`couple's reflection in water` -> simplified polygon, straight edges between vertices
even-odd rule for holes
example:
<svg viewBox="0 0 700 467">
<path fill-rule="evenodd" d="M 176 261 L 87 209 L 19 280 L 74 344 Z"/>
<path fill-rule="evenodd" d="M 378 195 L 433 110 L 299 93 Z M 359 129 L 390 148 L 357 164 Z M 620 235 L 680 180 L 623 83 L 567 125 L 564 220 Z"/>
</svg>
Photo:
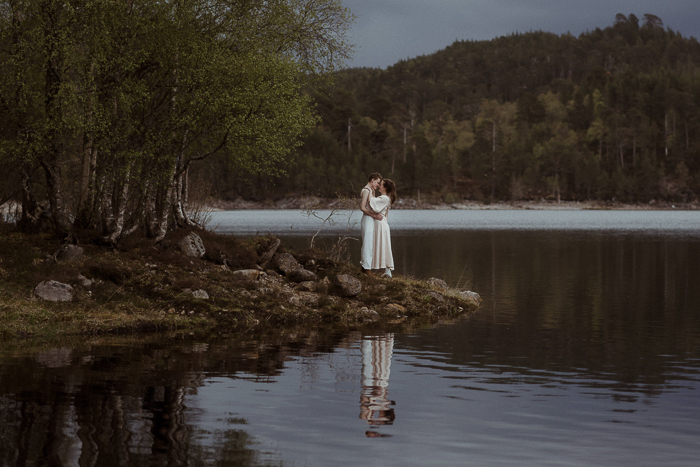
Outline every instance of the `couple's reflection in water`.
<svg viewBox="0 0 700 467">
<path fill-rule="evenodd" d="M 362 365 L 360 407 L 360 418 L 370 424 L 370 429 L 365 432 L 367 437 L 391 437 L 376 430 L 379 426 L 392 425 L 395 419 L 394 401 L 390 400 L 388 394 L 388 388 L 392 355 L 394 342 L 394 335 L 390 333 L 386 335 L 366 337 L 361 340 Z"/>
</svg>

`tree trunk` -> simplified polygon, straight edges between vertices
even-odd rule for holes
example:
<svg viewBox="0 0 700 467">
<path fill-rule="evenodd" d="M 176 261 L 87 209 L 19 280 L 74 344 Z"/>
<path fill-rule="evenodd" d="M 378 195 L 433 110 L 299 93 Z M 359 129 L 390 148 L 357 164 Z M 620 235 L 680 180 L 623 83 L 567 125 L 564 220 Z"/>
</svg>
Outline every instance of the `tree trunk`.
<svg viewBox="0 0 700 467">
<path fill-rule="evenodd" d="M 62 54 L 57 49 L 60 42 L 58 34 L 49 28 L 45 33 L 45 39 L 48 45 L 45 51 L 47 57 L 44 71 L 45 83 L 44 109 L 46 113 L 48 130 L 46 134 L 47 146 L 46 153 L 41 157 L 40 162 L 45 171 L 48 197 L 55 229 L 60 234 L 67 233 L 71 227 L 65 206 L 62 188 L 62 146 L 59 140 L 64 136 L 60 134 L 62 118 L 62 109 L 59 96 L 63 71 L 59 62 Z"/>
<path fill-rule="evenodd" d="M 491 192 L 491 196 L 490 198 L 492 203 L 495 197 L 496 175 L 497 166 L 496 155 L 497 157 L 496 151 L 492 152 L 492 175 Z"/>
<path fill-rule="evenodd" d="M 666 114 L 665 117 L 665 123 L 664 121 L 665 127 L 665 136 L 664 140 L 665 144 L 665 155 L 667 158 L 668 154 L 668 114 Z"/>
<path fill-rule="evenodd" d="M 188 225 L 187 220 L 187 216 L 183 204 L 183 184 L 184 172 L 175 177 L 172 186 L 172 208 L 176 222 L 179 227 L 185 227 Z"/>
<path fill-rule="evenodd" d="M 113 226 L 112 230 L 107 232 L 104 240 L 110 243 L 116 242 L 123 232 L 124 226 L 126 209 L 130 185 L 132 164 L 130 163 L 127 168 L 123 183 L 117 200 L 117 207 L 116 211 L 113 215 Z"/>
<path fill-rule="evenodd" d="M 103 234 L 107 236 L 115 229 L 113 204 L 112 201 L 112 183 L 108 182 L 106 176 L 103 174 L 101 178 L 101 194 L 100 198 L 101 214 L 101 221 Z"/>
<path fill-rule="evenodd" d="M 97 154 L 97 150 L 94 144 L 94 136 L 91 130 L 93 120 L 92 97 L 91 95 L 88 100 L 87 109 L 87 123 L 88 129 L 83 135 L 82 170 L 77 212 L 76 224 L 87 227 L 92 224 L 93 207 L 95 196 L 95 173 Z"/>
<path fill-rule="evenodd" d="M 188 168 L 183 171 L 180 171 L 180 173 L 173 182 L 172 208 L 177 226 L 182 227 L 189 227 L 204 228 L 190 219 L 186 211 L 188 176 Z"/>
<path fill-rule="evenodd" d="M 19 229 L 24 232 L 31 232 L 39 229 L 40 227 L 39 223 L 40 219 L 41 211 L 33 196 L 32 191 L 31 176 L 29 168 L 25 162 L 21 170 L 21 182 L 22 204 L 22 215 L 18 225 Z"/>
<path fill-rule="evenodd" d="M 156 232 L 155 242 L 158 243 L 164 239 L 170 226 L 169 223 L 169 217 L 171 210 L 174 212 L 173 208 L 175 201 L 175 180 L 176 166 L 172 166 L 167 177 L 168 182 L 168 186 L 161 191 L 163 198 L 160 204 L 160 212 L 158 215 L 158 222 Z"/>
<path fill-rule="evenodd" d="M 97 153 L 93 146 L 92 141 L 86 142 L 83 153 L 81 180 L 77 213 L 76 224 L 84 227 L 88 227 L 92 225 L 94 220 L 95 180 L 95 173 Z"/>
<path fill-rule="evenodd" d="M 408 125 L 404 124 L 403 129 L 403 161 L 404 165 L 406 162 L 407 148 L 406 150 L 407 138 L 407 126 Z"/>
<path fill-rule="evenodd" d="M 203 228 L 189 218 L 186 211 L 186 206 L 188 195 L 188 178 L 190 161 L 184 162 L 186 158 L 185 149 L 188 142 L 188 131 L 185 131 L 180 146 L 180 153 L 175 163 L 173 171 L 174 175 L 172 183 L 172 208 L 176 225 L 180 227 L 190 227 Z"/>
<path fill-rule="evenodd" d="M 157 234 L 155 240 L 156 244 L 161 241 L 165 238 L 168 230 L 168 218 L 171 204 L 170 199 L 172 190 L 168 190 L 168 195 L 163 208 L 160 216 L 158 220 L 158 225 Z"/>
<path fill-rule="evenodd" d="M 66 210 L 62 187 L 62 173 L 60 163 L 55 159 L 59 159 L 54 155 L 51 162 L 43 161 L 41 162 L 46 175 L 47 187 L 47 192 L 51 210 L 54 227 L 58 234 L 63 234 L 69 232 L 71 228 L 70 221 Z"/>
<path fill-rule="evenodd" d="M 624 145 L 622 143 L 619 145 L 619 149 L 620 157 L 621 167 L 624 168 Z"/>
<path fill-rule="evenodd" d="M 492 152 L 496 153 L 496 123 L 494 120 L 493 125 L 492 146 Z"/>
<path fill-rule="evenodd" d="M 144 185 L 144 214 L 145 228 L 148 238 L 154 238 L 158 235 L 159 229 L 159 219 L 157 205 L 157 200 L 158 186 L 152 179 L 148 179 Z"/>
</svg>

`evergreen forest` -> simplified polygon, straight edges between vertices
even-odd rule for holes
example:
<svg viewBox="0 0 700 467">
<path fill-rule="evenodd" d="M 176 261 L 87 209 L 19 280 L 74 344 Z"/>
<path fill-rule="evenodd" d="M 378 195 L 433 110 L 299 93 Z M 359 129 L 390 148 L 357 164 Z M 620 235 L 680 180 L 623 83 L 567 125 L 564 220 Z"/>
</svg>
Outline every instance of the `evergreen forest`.
<svg viewBox="0 0 700 467">
<path fill-rule="evenodd" d="M 367 174 L 376 171 L 398 183 L 400 197 L 422 195 L 450 204 L 465 199 L 484 202 L 522 200 L 605 200 L 634 203 L 691 202 L 700 194 L 700 45 L 697 40 L 664 27 L 662 19 L 652 15 L 617 14 L 611 26 L 586 32 L 578 37 L 541 32 L 517 33 L 487 41 L 458 41 L 436 53 L 399 62 L 385 69 L 362 68 L 346 69 L 336 73 L 334 85 L 312 94 L 322 122 L 306 135 L 292 162 L 279 166 L 288 176 L 275 178 L 220 171 L 216 188 L 223 196 L 261 199 L 305 193 L 332 196 L 337 192 L 355 194 L 364 185 Z"/>
</svg>

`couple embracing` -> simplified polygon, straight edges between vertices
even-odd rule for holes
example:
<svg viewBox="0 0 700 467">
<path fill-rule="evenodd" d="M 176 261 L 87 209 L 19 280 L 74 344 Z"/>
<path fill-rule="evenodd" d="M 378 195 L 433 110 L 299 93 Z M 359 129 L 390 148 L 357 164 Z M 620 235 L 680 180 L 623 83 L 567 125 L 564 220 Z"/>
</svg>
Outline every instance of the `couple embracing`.
<svg viewBox="0 0 700 467">
<path fill-rule="evenodd" d="M 388 222 L 388 213 L 391 206 L 396 201 L 396 185 L 391 179 L 383 179 L 379 173 L 372 173 L 366 186 L 362 189 L 361 196 L 360 209 L 363 213 L 361 224 L 362 239 L 361 256 L 361 266 L 364 273 L 373 276 L 372 270 L 382 270 L 382 277 L 393 277 L 391 272 L 394 268 L 393 256 L 391 247 L 390 230 Z M 377 188 L 381 196 L 374 196 Z"/>
</svg>

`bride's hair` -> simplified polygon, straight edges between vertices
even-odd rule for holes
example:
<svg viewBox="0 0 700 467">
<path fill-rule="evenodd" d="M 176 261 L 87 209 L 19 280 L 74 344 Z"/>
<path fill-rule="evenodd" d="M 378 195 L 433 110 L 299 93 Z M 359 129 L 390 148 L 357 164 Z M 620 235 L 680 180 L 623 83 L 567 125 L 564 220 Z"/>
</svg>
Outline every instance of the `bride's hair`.
<svg viewBox="0 0 700 467">
<path fill-rule="evenodd" d="M 381 183 L 384 187 L 386 191 L 387 196 L 389 196 L 391 201 L 392 206 L 393 205 L 396 199 L 396 186 L 394 182 L 392 180 L 388 179 L 383 179 Z"/>
</svg>

